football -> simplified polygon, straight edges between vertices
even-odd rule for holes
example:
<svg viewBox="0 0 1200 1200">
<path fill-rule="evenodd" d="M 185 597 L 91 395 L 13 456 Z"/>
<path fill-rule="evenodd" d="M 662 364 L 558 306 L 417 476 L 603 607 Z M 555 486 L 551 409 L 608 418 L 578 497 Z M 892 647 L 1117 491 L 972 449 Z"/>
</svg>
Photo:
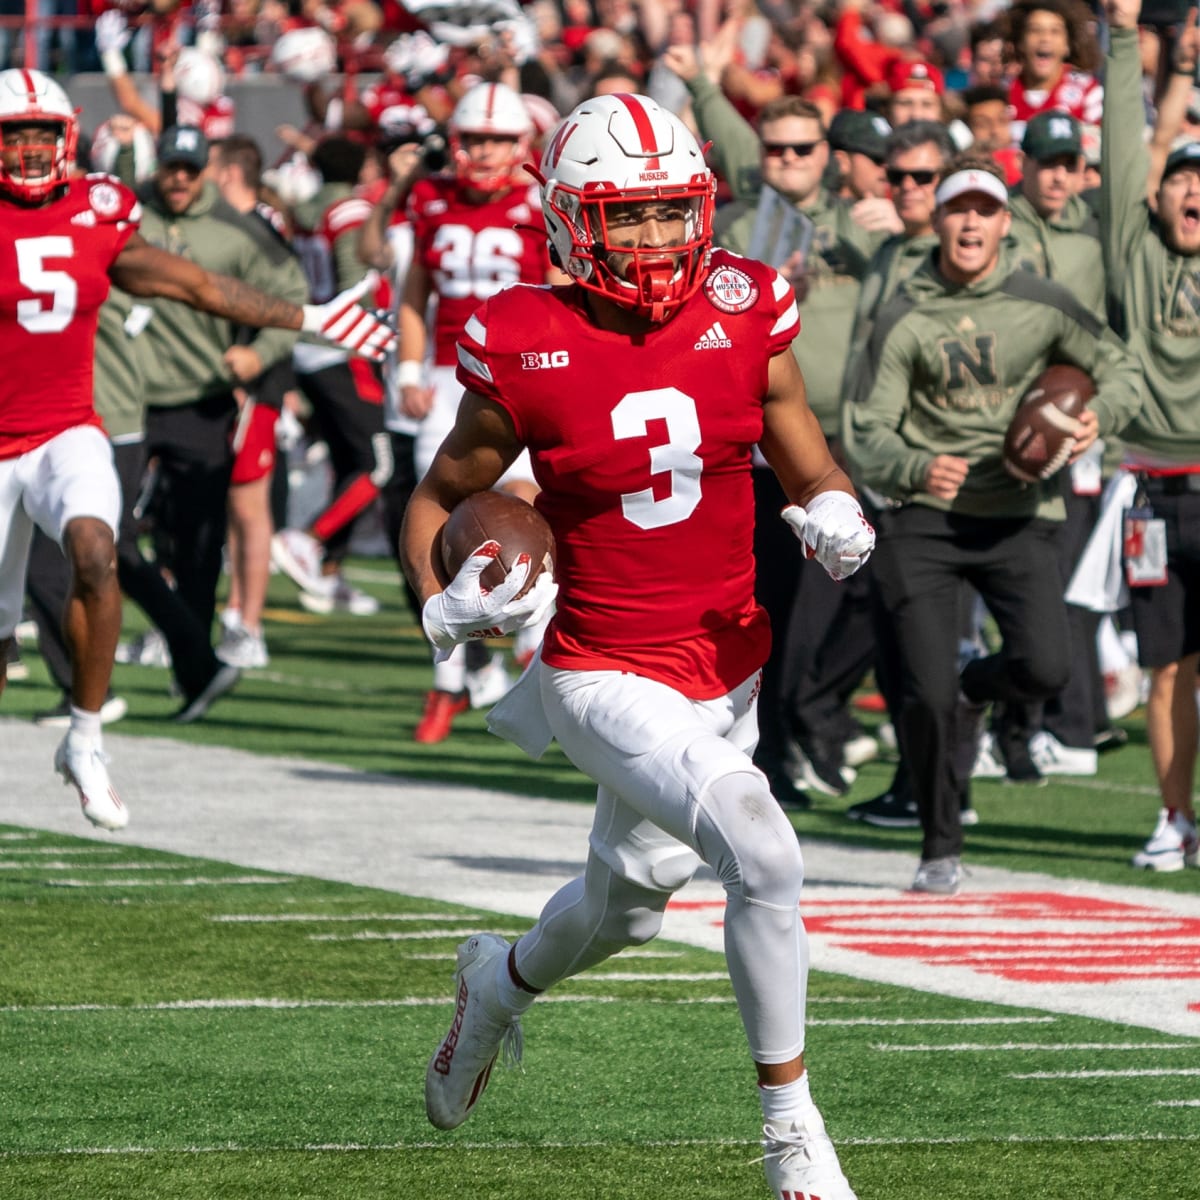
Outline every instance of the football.
<svg viewBox="0 0 1200 1200">
<path fill-rule="evenodd" d="M 441 533 L 442 564 L 452 578 L 467 558 L 483 543 L 492 540 L 500 544 L 500 555 L 482 572 L 481 581 L 485 589 L 494 587 L 502 582 L 520 554 L 527 553 L 531 561 L 530 575 L 520 594 L 524 594 L 545 569 L 553 572 L 555 548 L 554 539 L 548 524 L 532 505 L 509 493 L 492 490 L 474 494 L 454 507 Z"/>
<path fill-rule="evenodd" d="M 1054 365 L 1042 372 L 1025 394 L 1007 430 L 1002 453 L 1003 466 L 1013 476 L 1026 484 L 1048 479 L 1066 464 L 1075 444 L 1074 433 L 1075 420 L 1095 394 L 1094 382 L 1083 370 L 1070 365 Z"/>
</svg>

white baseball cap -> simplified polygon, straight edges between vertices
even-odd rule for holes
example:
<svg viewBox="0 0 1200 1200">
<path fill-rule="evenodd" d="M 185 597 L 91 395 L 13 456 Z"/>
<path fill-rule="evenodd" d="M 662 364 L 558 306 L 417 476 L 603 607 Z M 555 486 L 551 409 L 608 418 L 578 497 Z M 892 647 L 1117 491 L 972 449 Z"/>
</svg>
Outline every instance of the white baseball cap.
<svg viewBox="0 0 1200 1200">
<path fill-rule="evenodd" d="M 1004 206 L 1008 206 L 1009 196 L 1007 188 L 1002 180 L 985 170 L 967 169 L 957 171 L 946 177 L 937 188 L 935 195 L 936 205 L 940 207 L 961 195 L 973 192 L 989 195 Z"/>
</svg>

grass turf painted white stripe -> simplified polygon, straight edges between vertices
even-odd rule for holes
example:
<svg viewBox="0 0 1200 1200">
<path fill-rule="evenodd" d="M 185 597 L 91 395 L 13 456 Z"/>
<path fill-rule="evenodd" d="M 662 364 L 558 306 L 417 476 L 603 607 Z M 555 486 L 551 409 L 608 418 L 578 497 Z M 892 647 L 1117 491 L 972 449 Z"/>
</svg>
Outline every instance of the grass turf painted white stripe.
<svg viewBox="0 0 1200 1200">
<path fill-rule="evenodd" d="M 59 1156 L 171 1155 L 305 1153 L 338 1154 L 425 1150 L 455 1155 L 464 1151 L 547 1150 L 574 1150 L 603 1149 L 612 1145 L 609 1141 L 585 1140 L 568 1142 L 544 1140 L 522 1142 L 510 1140 L 476 1141 L 417 1140 L 406 1142 L 376 1143 L 312 1143 L 191 1145 L 182 1147 L 133 1145 L 0 1151 L 0 1161 Z M 1106 1144 L 1200 1143 L 1200 1133 L 1158 1134 L 1111 1132 L 1086 1135 L 1045 1136 L 1016 1134 L 987 1137 L 954 1136 L 922 1138 L 839 1137 L 838 1145 L 870 1147 Z M 639 1141 L 636 1145 L 649 1149 L 705 1147 L 761 1147 L 759 1139 L 700 1138 L 694 1139 L 656 1139 Z"/>
<path fill-rule="evenodd" d="M 1028 1043 L 1006 1042 L 993 1044 L 977 1043 L 906 1045 L 900 1044 L 875 1043 L 871 1046 L 875 1051 L 904 1053 L 919 1052 L 946 1053 L 955 1052 L 978 1052 L 1047 1051 L 1051 1052 L 1070 1051 L 1127 1051 L 1197 1049 L 1199 1044 L 1193 1042 L 1181 1043 L 1177 1042 L 1107 1043 L 1100 1042 L 1086 1043 Z"/>
<path fill-rule="evenodd" d="M 449 1005 L 453 1002 L 448 995 L 432 997 L 407 997 L 347 1000 L 310 998 L 306 999 L 273 997 L 245 998 L 195 998 L 130 1005 L 119 1005 L 92 1003 L 0 1006 L 0 1013 L 73 1013 L 230 1011 L 250 1009 L 282 1010 L 295 1009 L 342 1009 L 407 1008 Z M 652 1000 L 597 994 L 552 993 L 539 998 L 538 1004 L 559 1003 L 563 1004 L 654 1003 L 669 1005 L 708 1004 L 733 1004 L 732 996 L 707 996 Z M 809 1003 L 861 1003 L 858 998 L 828 997 Z M 848 1022 L 816 1020 L 808 1024 L 843 1024 Z"/>
<path fill-rule="evenodd" d="M 282 914 L 271 914 L 223 914 L 210 916 L 208 920 L 215 923 L 296 923 L 349 922 L 374 921 L 394 921 L 463 922 L 476 919 L 472 914 L 416 913 Z M 493 914 L 479 914 L 478 919 L 483 921 L 492 919 Z"/>
<path fill-rule="evenodd" d="M 1064 1072 L 1038 1072 L 1023 1074 L 1009 1074 L 1009 1078 L 1021 1080 L 1048 1080 L 1067 1079 L 1112 1078 L 1200 1076 L 1200 1068 L 1131 1068 L 1126 1070 L 1104 1069 Z"/>
<path fill-rule="evenodd" d="M 476 925 L 463 928 L 422 931 L 378 931 L 370 930 L 347 934 L 309 934 L 307 940 L 317 942 L 389 941 L 428 940 L 469 937 L 480 932 Z M 518 937 L 524 930 L 490 930 L 502 937 Z"/>
<path fill-rule="evenodd" d="M 191 863 L 144 862 L 133 861 L 123 862 L 78 863 L 52 860 L 35 862 L 0 860 L 0 870 L 54 871 L 61 870 L 128 870 L 137 871 L 146 870 L 179 871 L 190 869 Z"/>
<path fill-rule="evenodd" d="M 893 1019 L 871 1018 L 826 1019 L 808 1022 L 808 1024 L 887 1027 L 926 1026 L 983 1026 L 1002 1025 L 1047 1024 L 1055 1023 L 1058 1018 L 1051 1016 L 1021 1016 L 1017 1017 L 975 1018 L 901 1018 Z"/>
<path fill-rule="evenodd" d="M 289 884 L 295 882 L 293 878 L 249 875 L 221 877 L 191 877 L 184 879 L 156 880 L 133 879 L 86 880 L 78 879 L 55 879 L 47 881 L 47 886 L 79 888 L 174 887 L 195 887 L 260 884 L 269 885 Z"/>
</svg>

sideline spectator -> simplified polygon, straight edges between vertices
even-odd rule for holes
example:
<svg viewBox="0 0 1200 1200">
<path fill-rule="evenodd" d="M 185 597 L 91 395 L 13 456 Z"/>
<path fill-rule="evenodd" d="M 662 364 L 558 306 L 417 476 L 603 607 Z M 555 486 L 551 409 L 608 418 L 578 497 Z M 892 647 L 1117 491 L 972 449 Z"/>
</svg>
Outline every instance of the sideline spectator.
<svg viewBox="0 0 1200 1200">
<path fill-rule="evenodd" d="M 1162 805 L 1156 828 L 1132 861 L 1135 867 L 1164 872 L 1200 865 L 1200 849 L 1193 796 L 1198 736 L 1196 693 L 1200 638 L 1200 406 L 1196 402 L 1196 381 L 1200 376 L 1200 142 L 1188 141 L 1169 155 L 1156 192 L 1153 217 L 1144 198 L 1149 165 L 1143 136 L 1137 0 L 1105 0 L 1111 35 L 1102 126 L 1101 235 L 1110 302 L 1118 332 L 1128 343 L 1145 375 L 1146 403 L 1125 433 L 1128 464 L 1139 474 L 1139 511 L 1125 520 L 1126 570 L 1132 584 L 1131 598 L 1140 664 L 1151 671 L 1147 729 Z M 1175 68 L 1193 74 L 1197 63 L 1195 9 Z"/>
<path fill-rule="evenodd" d="M 376 598 L 349 583 L 342 569 L 356 521 L 375 503 L 393 468 L 383 428 L 382 385 L 371 365 L 314 339 L 301 339 L 291 355 L 299 387 L 311 404 L 322 437 L 328 446 L 334 473 L 333 500 L 302 529 L 284 528 L 271 541 L 272 561 L 299 586 L 299 604 L 308 611 L 325 615 L 338 611 L 366 617 L 380 608 Z M 311 159 L 323 182 L 314 197 L 294 206 L 296 232 L 292 241 L 303 265 L 312 295 L 320 301 L 365 279 L 367 273 L 356 252 L 357 232 L 373 207 L 359 186 L 369 149 L 344 135 L 328 135 L 319 142 Z"/>
<path fill-rule="evenodd" d="M 858 478 L 895 504 L 881 512 L 875 571 L 884 605 L 894 618 L 902 671 L 898 735 L 919 807 L 925 837 L 913 890 L 951 895 L 959 889 L 962 842 L 961 808 L 970 784 L 955 758 L 956 723 L 968 717 L 976 728 L 986 702 L 1040 700 L 1062 688 L 1069 665 L 1065 606 L 1057 562 L 1057 529 L 1064 512 L 1057 482 L 1023 487 L 1000 467 L 1000 448 L 1019 399 L 1050 360 L 1073 362 L 1094 377 L 1098 395 L 1077 422 L 1076 461 L 1101 432 L 1110 433 L 1128 423 L 1141 401 L 1136 362 L 1064 288 L 1013 268 L 1012 253 L 1002 244 L 1012 221 L 1001 171 L 986 155 L 963 155 L 951 161 L 938 188 L 934 223 L 940 245 L 876 318 L 867 367 L 858 376 L 843 418 L 846 449 Z M 979 591 L 1000 628 L 1003 648 L 991 656 L 957 665 L 960 579 Z M 975 713 L 956 707 L 959 689 Z"/>
</svg>

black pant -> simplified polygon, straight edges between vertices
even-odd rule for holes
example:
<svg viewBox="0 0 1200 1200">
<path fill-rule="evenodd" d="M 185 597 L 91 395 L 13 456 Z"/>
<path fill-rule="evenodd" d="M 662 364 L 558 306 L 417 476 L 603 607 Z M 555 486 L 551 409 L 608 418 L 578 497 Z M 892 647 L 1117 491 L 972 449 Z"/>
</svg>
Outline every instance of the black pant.
<svg viewBox="0 0 1200 1200">
<path fill-rule="evenodd" d="M 227 524 L 227 499 L 233 460 L 230 438 L 237 406 L 229 393 L 179 407 L 151 407 L 147 409 L 146 454 L 158 460 L 158 483 L 162 490 L 161 500 L 155 502 L 155 511 L 168 566 L 175 577 L 177 592 L 199 623 L 206 645 L 210 641 Z"/>
<path fill-rule="evenodd" d="M 970 702 L 1043 700 L 1063 688 L 1069 671 L 1069 638 L 1058 564 L 1058 525 L 1038 520 L 977 518 L 948 514 L 917 504 L 881 514 L 875 565 L 881 598 L 894 626 L 903 673 L 897 732 L 920 812 L 924 836 L 922 857 L 928 860 L 961 853 L 960 805 L 965 783 L 953 749 L 962 738 L 957 652 L 962 581 L 970 583 L 982 596 L 1003 637 L 1000 652 L 970 663 L 962 675 L 962 689 Z"/>
<path fill-rule="evenodd" d="M 208 631 L 165 579 L 158 565 L 143 558 L 138 541 L 138 524 L 134 509 L 145 467 L 145 445 L 140 442 L 113 446 L 115 464 L 123 496 L 122 512 L 117 537 L 118 578 L 123 592 L 132 599 L 163 634 L 172 657 L 174 674 L 184 695 L 190 699 L 199 693 L 220 667 L 210 644 Z M 61 626 L 70 589 L 70 567 L 58 544 L 37 529 L 31 551 L 26 588 L 32 615 L 39 628 L 39 649 L 51 676 L 65 694 L 71 691 L 71 668 L 69 652 Z"/>
<path fill-rule="evenodd" d="M 312 405 L 321 434 L 328 446 L 334 474 L 334 493 L 337 497 L 357 478 L 377 472 L 381 455 L 377 441 L 387 446 L 387 436 L 384 431 L 382 405 L 361 400 L 350 366 L 344 362 L 310 373 L 296 373 L 297 384 Z M 324 542 L 326 562 L 342 562 L 347 552 L 356 521 L 351 520 L 333 532 Z"/>
</svg>

